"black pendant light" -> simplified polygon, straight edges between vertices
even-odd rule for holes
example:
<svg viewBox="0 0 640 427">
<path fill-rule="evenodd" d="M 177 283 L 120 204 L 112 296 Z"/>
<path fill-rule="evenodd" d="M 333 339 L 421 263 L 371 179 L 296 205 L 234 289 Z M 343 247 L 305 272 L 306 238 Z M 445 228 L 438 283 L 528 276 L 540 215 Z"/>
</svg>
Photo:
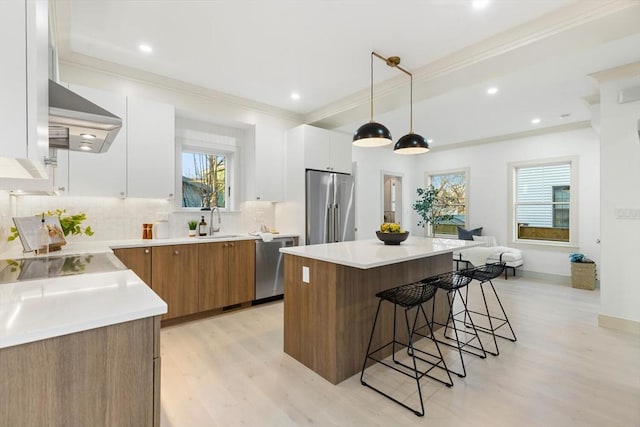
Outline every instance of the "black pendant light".
<svg viewBox="0 0 640 427">
<path fill-rule="evenodd" d="M 412 155 L 415 154 L 422 154 L 429 151 L 429 147 L 427 141 L 420 135 L 413 132 L 413 112 L 412 110 L 413 100 L 412 96 L 413 92 L 412 86 L 413 78 L 411 73 L 399 67 L 397 67 L 410 76 L 410 132 L 399 139 L 394 146 L 394 152 L 398 154 Z"/>
<path fill-rule="evenodd" d="M 363 125 L 356 131 L 353 137 L 353 145 L 361 147 L 377 147 L 387 145 L 393 143 L 390 131 L 385 126 L 373 120 L 373 57 L 376 52 L 372 52 L 371 57 L 371 70 L 370 93 L 370 122 Z"/>
</svg>

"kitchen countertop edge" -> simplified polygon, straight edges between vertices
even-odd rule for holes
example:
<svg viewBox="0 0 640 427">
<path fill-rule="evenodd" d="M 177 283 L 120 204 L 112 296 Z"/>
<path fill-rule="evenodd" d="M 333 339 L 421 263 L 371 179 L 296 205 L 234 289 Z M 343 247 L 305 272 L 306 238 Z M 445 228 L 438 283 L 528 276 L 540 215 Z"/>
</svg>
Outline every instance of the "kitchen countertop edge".
<svg viewBox="0 0 640 427">
<path fill-rule="evenodd" d="M 118 270 L 111 272 L 97 273 L 10 283 L 2 285 L 7 294 L 12 296 L 12 300 L 2 302 L 2 311 L 9 315 L 0 329 L 0 349 L 126 322 L 164 314 L 167 310 L 167 304 L 131 270 Z M 95 301 L 94 292 L 101 292 L 100 301 Z"/>
<path fill-rule="evenodd" d="M 460 249 L 481 246 L 482 243 L 473 241 L 441 238 L 410 237 L 407 241 L 399 245 L 387 245 L 376 239 L 361 240 L 304 246 L 288 247 L 280 248 L 280 252 L 287 254 L 318 260 L 360 269 L 368 269 L 453 252 Z"/>
</svg>

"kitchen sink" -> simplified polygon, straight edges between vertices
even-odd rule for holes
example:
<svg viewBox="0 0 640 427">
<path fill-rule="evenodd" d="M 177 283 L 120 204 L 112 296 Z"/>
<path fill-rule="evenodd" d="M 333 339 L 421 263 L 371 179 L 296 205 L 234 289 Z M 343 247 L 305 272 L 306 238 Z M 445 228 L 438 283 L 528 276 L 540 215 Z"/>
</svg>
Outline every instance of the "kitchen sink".
<svg viewBox="0 0 640 427">
<path fill-rule="evenodd" d="M 237 237 L 241 237 L 241 235 L 237 234 L 215 234 L 213 235 L 201 236 L 197 236 L 198 239 L 205 239 L 209 240 L 233 238 Z"/>
</svg>

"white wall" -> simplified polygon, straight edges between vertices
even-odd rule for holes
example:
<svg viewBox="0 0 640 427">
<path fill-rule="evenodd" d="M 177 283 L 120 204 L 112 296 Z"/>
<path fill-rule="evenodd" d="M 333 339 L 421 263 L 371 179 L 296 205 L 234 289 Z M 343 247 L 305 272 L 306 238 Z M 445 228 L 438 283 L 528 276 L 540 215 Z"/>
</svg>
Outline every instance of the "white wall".
<svg viewBox="0 0 640 427">
<path fill-rule="evenodd" d="M 640 87 L 640 77 L 636 73 L 636 77 L 600 84 L 601 164 L 600 163 L 602 201 L 601 206 L 602 250 L 601 276 L 601 315 L 622 319 L 640 322 L 640 287 L 636 263 L 640 258 L 640 141 L 638 133 L 638 120 L 640 120 L 640 101 L 623 104 L 617 104 L 617 96 L 620 89 L 631 87 Z"/>
<path fill-rule="evenodd" d="M 423 235 L 424 230 L 416 225 L 417 220 L 411 209 L 411 205 L 416 199 L 416 188 L 422 185 L 415 180 L 414 166 L 416 157 L 394 154 L 390 148 L 373 148 L 353 147 L 352 154 L 355 165 L 356 193 L 356 216 L 357 240 L 375 238 L 375 232 L 383 221 L 382 212 L 382 184 L 381 175 L 382 171 L 388 172 L 399 175 L 403 175 L 402 190 L 403 207 L 402 211 L 403 221 L 401 225 L 413 235 Z"/>
<path fill-rule="evenodd" d="M 19 241 L 7 242 L 13 216 L 30 216 L 51 210 L 66 209 L 69 214 L 84 212 L 88 217 L 83 226 L 90 225 L 95 233 L 92 237 L 83 235 L 66 237 L 67 241 L 93 241 L 140 239 L 142 234 L 142 223 L 155 223 L 159 215 L 168 214 L 169 224 L 169 238 L 187 237 L 188 233 L 187 220 L 200 220 L 201 215 L 205 215 L 206 221 L 209 222 L 209 212 L 195 212 L 174 211 L 172 202 L 165 199 L 90 197 L 11 196 L 6 192 L 0 190 L 0 253 L 13 248 L 21 248 Z M 259 230 L 261 223 L 272 227 L 275 223 L 275 213 L 274 204 L 269 202 L 243 202 L 240 211 L 229 213 L 225 212 L 221 213 L 222 223 L 220 232 L 228 234 L 243 233 Z M 214 222 L 218 221 L 214 213 Z"/>
<path fill-rule="evenodd" d="M 508 163 L 512 162 L 542 159 L 574 155 L 579 157 L 579 247 L 571 249 L 537 249 L 528 245 L 517 246 L 524 252 L 525 264 L 521 269 L 532 272 L 566 276 L 570 276 L 570 264 L 568 256 L 569 252 L 582 252 L 599 264 L 600 256 L 600 248 L 595 242 L 599 237 L 599 143 L 597 135 L 591 128 L 543 135 L 441 151 L 432 151 L 417 158 L 414 181 L 424 186 L 424 172 L 441 171 L 453 169 L 469 168 L 469 188 L 468 219 L 470 228 L 483 227 L 483 235 L 495 235 L 500 245 L 516 246 L 508 242 L 509 195 L 508 172 Z M 412 201 L 416 197 L 412 194 Z"/>
</svg>

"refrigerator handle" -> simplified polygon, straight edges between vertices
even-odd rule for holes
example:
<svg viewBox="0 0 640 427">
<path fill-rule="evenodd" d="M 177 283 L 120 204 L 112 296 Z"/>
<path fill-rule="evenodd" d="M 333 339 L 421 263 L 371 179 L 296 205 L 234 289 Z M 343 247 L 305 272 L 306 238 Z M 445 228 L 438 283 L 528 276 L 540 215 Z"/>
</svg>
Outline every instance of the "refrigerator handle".
<svg viewBox="0 0 640 427">
<path fill-rule="evenodd" d="M 334 241 L 342 241 L 342 239 L 340 235 L 340 218 L 341 220 L 340 212 L 340 208 L 339 204 L 335 204 L 334 211 L 335 209 L 334 218 Z"/>
<path fill-rule="evenodd" d="M 333 242 L 334 226 L 333 210 L 333 206 L 334 205 L 330 204 L 327 208 L 327 217 L 326 215 L 327 221 L 326 228 L 327 232 L 327 236 L 326 242 Z"/>
</svg>

